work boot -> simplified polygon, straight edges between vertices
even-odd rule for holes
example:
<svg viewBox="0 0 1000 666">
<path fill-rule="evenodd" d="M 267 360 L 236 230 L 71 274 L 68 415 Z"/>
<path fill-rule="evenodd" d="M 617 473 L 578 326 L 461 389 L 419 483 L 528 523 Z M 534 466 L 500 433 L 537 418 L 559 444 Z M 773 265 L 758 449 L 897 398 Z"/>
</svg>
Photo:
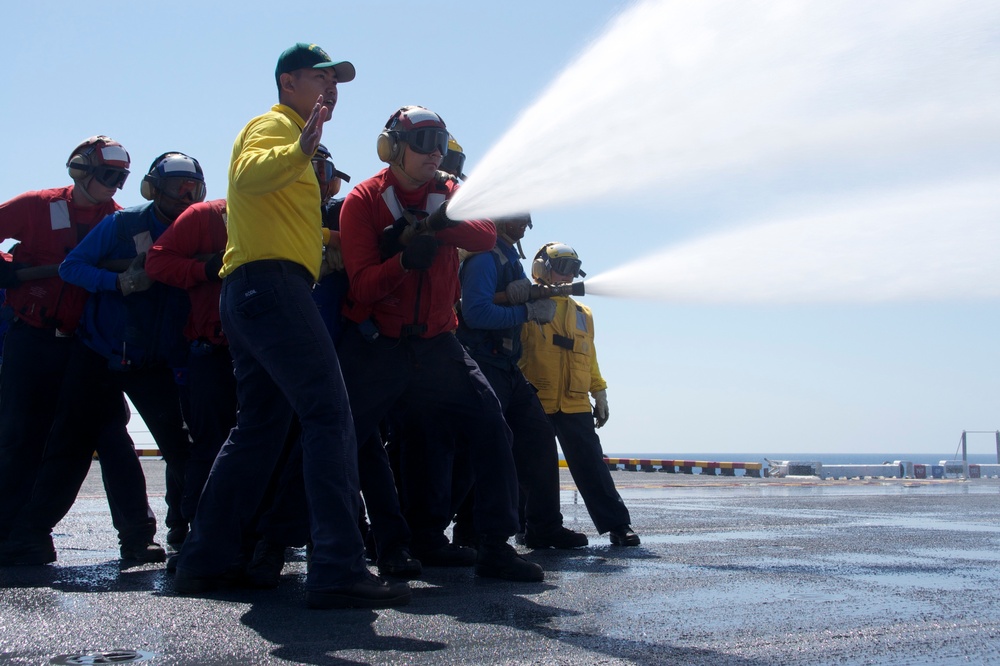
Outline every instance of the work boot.
<svg viewBox="0 0 1000 666">
<path fill-rule="evenodd" d="M 185 541 L 189 531 L 189 526 L 185 523 L 183 524 L 177 525 L 168 529 L 166 537 L 167 546 L 175 550 L 179 550 L 181 546 Z"/>
<path fill-rule="evenodd" d="M 251 561 L 246 569 L 247 582 L 250 586 L 263 589 L 272 589 L 278 587 L 282 571 L 285 564 L 285 547 L 261 539 L 256 545 Z"/>
<path fill-rule="evenodd" d="M 571 530 L 562 525 L 555 529 L 543 532 L 534 532 L 529 529 L 524 534 L 524 545 L 533 549 L 544 549 L 548 548 L 563 549 L 572 549 L 587 546 L 589 542 L 585 534 Z"/>
<path fill-rule="evenodd" d="M 609 530 L 610 544 L 617 546 L 626 546 L 631 547 L 640 545 L 640 538 L 632 529 L 630 525 L 626 524 Z"/>
<path fill-rule="evenodd" d="M 391 576 L 406 579 L 413 579 L 419 577 L 422 572 L 421 562 L 413 557 L 405 546 L 397 546 L 378 559 L 376 565 L 381 576 Z"/>
<path fill-rule="evenodd" d="M 466 567 L 475 565 L 477 558 L 477 551 L 473 548 L 457 545 L 453 543 L 448 543 L 437 548 L 426 550 L 419 550 L 415 554 L 422 564 L 429 567 Z"/>
<path fill-rule="evenodd" d="M 57 558 L 51 535 L 42 538 L 32 539 L 22 539 L 14 538 L 0 543 L 0 566 L 36 566 L 45 565 L 55 562 Z"/>
<path fill-rule="evenodd" d="M 174 551 L 167 556 L 165 567 L 167 574 L 176 574 L 177 564 L 180 557 L 180 551 Z"/>
<path fill-rule="evenodd" d="M 222 587 L 222 582 L 220 578 L 216 577 L 209 577 L 195 576 L 190 574 L 183 568 L 175 568 L 174 586 L 176 593 L 183 596 L 199 596 L 213 591 Z"/>
<path fill-rule="evenodd" d="M 128 562 L 149 563 L 157 563 L 166 561 L 166 553 L 162 546 L 154 542 L 147 542 L 141 541 L 135 542 L 125 543 L 121 545 L 120 550 L 121 559 Z"/>
<path fill-rule="evenodd" d="M 248 586 L 244 570 L 238 565 L 233 564 L 224 574 L 212 576 L 202 576 L 194 575 L 183 568 L 175 567 L 174 588 L 177 594 L 183 596 L 200 596 L 222 589 L 244 588 Z"/>
<path fill-rule="evenodd" d="M 539 565 L 528 561 L 519 555 L 513 547 L 500 537 L 487 538 L 483 539 L 478 551 L 475 572 L 477 576 L 524 582 L 541 582 L 544 578 L 543 570 Z"/>
<path fill-rule="evenodd" d="M 363 578 L 347 586 L 307 591 L 307 607 L 313 609 L 354 608 L 383 608 L 404 605 L 411 601 L 411 590 L 406 582 L 389 582 L 367 572 Z"/>
<path fill-rule="evenodd" d="M 465 522 L 456 522 L 453 527 L 452 534 L 452 544 L 462 547 L 467 547 L 474 550 L 478 547 L 479 539 L 472 526 Z"/>
</svg>

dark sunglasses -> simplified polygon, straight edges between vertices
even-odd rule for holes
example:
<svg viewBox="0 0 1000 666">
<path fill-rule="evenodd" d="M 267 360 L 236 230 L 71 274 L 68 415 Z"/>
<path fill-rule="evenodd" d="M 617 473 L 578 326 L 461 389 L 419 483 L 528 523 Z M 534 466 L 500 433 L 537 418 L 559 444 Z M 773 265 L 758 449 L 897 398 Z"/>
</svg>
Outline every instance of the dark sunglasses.
<svg viewBox="0 0 1000 666">
<path fill-rule="evenodd" d="M 167 196 L 173 199 L 183 201 L 198 202 L 203 201 L 206 193 L 204 182 L 187 178 L 168 177 L 162 180 L 158 189 Z"/>
<path fill-rule="evenodd" d="M 448 155 L 448 145 L 449 135 L 447 131 L 439 128 L 426 128 L 422 129 L 411 130 L 403 133 L 401 137 L 411 149 L 420 154 L 430 154 L 437 151 L 444 155 Z"/>
<path fill-rule="evenodd" d="M 98 166 L 93 169 L 92 173 L 95 180 L 100 184 L 106 187 L 111 188 L 122 189 L 123 186 L 130 172 L 126 169 L 106 166 Z"/>
</svg>

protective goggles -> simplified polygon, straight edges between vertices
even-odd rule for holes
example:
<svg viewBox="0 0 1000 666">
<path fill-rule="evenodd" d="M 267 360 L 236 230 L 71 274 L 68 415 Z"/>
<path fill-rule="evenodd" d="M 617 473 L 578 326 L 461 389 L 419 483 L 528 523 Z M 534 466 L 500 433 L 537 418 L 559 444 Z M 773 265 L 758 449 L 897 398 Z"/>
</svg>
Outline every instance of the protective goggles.
<svg viewBox="0 0 1000 666">
<path fill-rule="evenodd" d="M 111 188 L 122 189 L 123 186 L 130 172 L 126 169 L 101 165 L 94 168 L 91 173 L 94 179 L 100 184 L 106 187 Z"/>
<path fill-rule="evenodd" d="M 198 202 L 203 201 L 206 193 L 204 182 L 197 180 L 187 178 L 175 177 L 162 178 L 157 187 L 161 193 L 172 199 L 183 201 Z"/>
<path fill-rule="evenodd" d="M 345 182 L 350 182 L 350 176 L 336 169 L 334 163 L 328 159 L 313 159 L 312 163 L 318 179 L 323 184 L 330 182 L 335 178 L 339 178 Z"/>
<path fill-rule="evenodd" d="M 404 141 L 411 149 L 420 154 L 430 154 L 436 151 L 444 155 L 448 155 L 448 147 L 449 135 L 446 130 L 438 128 L 423 128 L 400 133 L 400 139 Z"/>
<path fill-rule="evenodd" d="M 444 171 L 456 177 L 465 180 L 465 175 L 463 171 L 466 157 L 464 153 L 455 151 L 449 151 L 444 157 L 440 165 L 440 170 Z"/>
<path fill-rule="evenodd" d="M 549 258 L 547 262 L 551 272 L 569 276 L 578 277 L 582 263 L 579 259 L 571 257 L 556 257 L 554 258 Z"/>
</svg>

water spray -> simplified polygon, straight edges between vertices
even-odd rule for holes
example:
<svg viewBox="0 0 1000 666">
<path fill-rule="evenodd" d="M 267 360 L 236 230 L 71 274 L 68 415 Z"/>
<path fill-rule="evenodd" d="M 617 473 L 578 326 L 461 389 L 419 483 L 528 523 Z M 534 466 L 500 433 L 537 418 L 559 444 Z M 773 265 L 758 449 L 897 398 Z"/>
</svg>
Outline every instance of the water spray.
<svg viewBox="0 0 1000 666">
<path fill-rule="evenodd" d="M 714 225 L 733 224 L 744 201 L 755 201 L 760 230 L 743 237 L 707 239 L 669 250 L 647 266 L 666 265 L 654 283 L 627 270 L 587 281 L 592 293 L 683 301 L 798 302 L 944 298 L 995 292 L 978 283 L 995 283 L 994 258 L 987 256 L 1000 208 L 997 196 L 980 197 L 966 218 L 962 199 L 933 201 L 936 218 L 914 206 L 920 224 L 881 217 L 880 194 L 919 196 L 954 185 L 1000 173 L 1000 89 L 994 84 L 1000 71 L 1000 3 L 990 0 L 913 3 L 908 0 L 804 2 L 757 0 L 706 0 L 696 3 L 642 0 L 633 4 L 530 105 L 480 161 L 451 201 L 449 215 L 458 219 L 479 219 L 591 201 L 628 200 L 645 191 L 667 220 L 686 215 L 705 218 L 696 197 L 732 200 L 734 210 Z M 865 225 L 825 216 L 859 200 L 873 203 L 852 211 Z M 961 225 L 963 236 L 947 237 L 938 227 Z M 824 230 L 832 231 L 833 253 L 823 250 Z M 775 220 L 796 220 L 777 229 L 768 226 Z M 779 251 L 790 238 L 790 252 Z"/>
<path fill-rule="evenodd" d="M 1000 299 L 1000 263 L 996 259 L 996 248 L 1000 246 L 1000 173 L 990 178 L 926 188 L 916 193 L 907 188 L 846 201 L 832 200 L 821 206 L 822 212 L 788 216 L 777 220 L 747 221 L 733 229 L 702 236 L 650 254 L 587 279 L 588 294 L 666 302 L 750 304 L 856 303 L 977 300 Z"/>
<path fill-rule="evenodd" d="M 473 219 L 616 197 L 653 187 L 659 200 L 701 188 L 767 185 L 804 190 L 828 189 L 821 176 L 830 167 L 866 174 L 866 182 L 894 180 L 922 164 L 944 176 L 999 147 L 996 120 L 1000 55 L 996 47 L 1000 7 L 994 0 L 913 3 L 909 0 L 804 2 L 775 2 L 768 0 L 703 0 L 695 4 L 663 0 L 643 0 L 633 4 L 608 25 L 608 29 L 567 67 L 480 160 L 451 203 L 455 217 Z M 801 177 L 808 172 L 820 177 L 812 183 Z"/>
</svg>

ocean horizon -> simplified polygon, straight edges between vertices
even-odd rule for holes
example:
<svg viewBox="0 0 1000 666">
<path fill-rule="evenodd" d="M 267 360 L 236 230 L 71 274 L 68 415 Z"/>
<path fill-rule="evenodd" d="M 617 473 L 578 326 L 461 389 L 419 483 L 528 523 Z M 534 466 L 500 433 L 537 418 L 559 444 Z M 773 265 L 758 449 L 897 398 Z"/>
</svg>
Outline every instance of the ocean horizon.
<svg viewBox="0 0 1000 666">
<path fill-rule="evenodd" d="M 871 465 L 904 461 L 920 464 L 936 465 L 945 460 L 961 460 L 961 451 L 952 454 L 944 453 L 788 453 L 767 453 L 757 454 L 735 453 L 645 453 L 604 451 L 607 458 L 625 458 L 655 460 L 676 460 L 734 462 L 759 462 L 767 466 L 767 460 L 776 461 L 819 462 L 827 465 Z M 978 464 L 998 464 L 996 453 L 969 453 L 967 458 L 969 463 Z"/>
<path fill-rule="evenodd" d="M 864 465 L 891 464 L 895 461 L 906 461 L 918 464 L 936 465 L 945 460 L 961 460 L 961 450 L 953 453 L 780 453 L 749 453 L 661 452 L 623 452 L 606 450 L 604 455 L 609 458 L 619 458 L 657 460 L 680 460 L 726 462 L 750 462 L 761 463 L 766 467 L 769 461 L 821 462 L 825 465 Z M 981 452 L 968 453 L 968 462 L 974 464 L 998 464 L 998 457 L 995 451 L 985 453 Z M 157 448 L 153 442 L 137 440 L 136 445 L 137 450 L 148 450 Z M 559 454 L 560 459 L 565 459 L 560 449 Z"/>
</svg>

